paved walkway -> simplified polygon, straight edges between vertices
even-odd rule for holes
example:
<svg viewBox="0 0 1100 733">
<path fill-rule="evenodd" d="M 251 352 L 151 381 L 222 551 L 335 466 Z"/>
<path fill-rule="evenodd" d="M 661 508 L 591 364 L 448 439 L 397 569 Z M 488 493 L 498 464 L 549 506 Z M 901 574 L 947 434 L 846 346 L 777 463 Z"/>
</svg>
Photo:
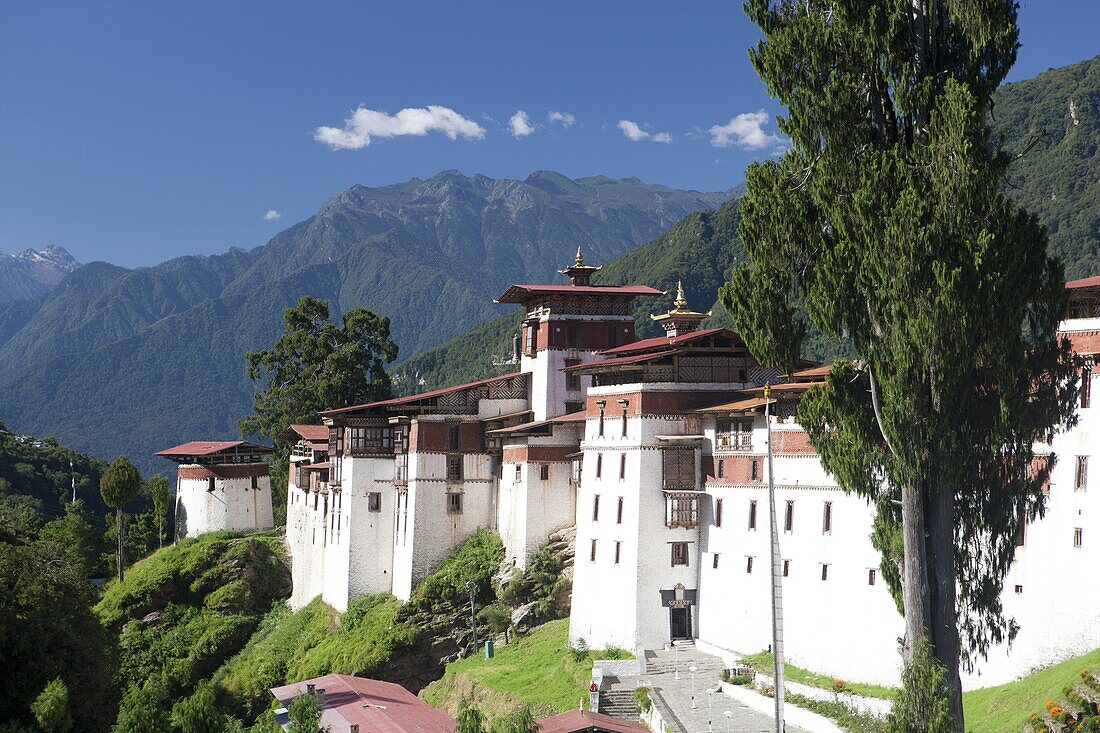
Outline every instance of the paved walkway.
<svg viewBox="0 0 1100 733">
<path fill-rule="evenodd" d="M 670 651 L 647 652 L 647 668 L 650 672 L 643 678 L 651 686 L 651 696 L 673 733 L 726 733 L 774 733 L 775 726 L 774 718 L 751 709 L 718 691 L 708 695 L 707 688 L 717 688 L 717 675 L 722 666 L 721 660 L 689 647 L 677 653 Z M 696 708 L 692 709 L 692 675 L 689 669 L 692 665 L 696 667 L 694 687 Z M 788 725 L 787 733 L 806 733 L 803 729 Z M 679 664 L 679 680 L 675 679 L 675 667 Z M 727 710 L 731 713 L 729 720 L 724 714 Z"/>
</svg>

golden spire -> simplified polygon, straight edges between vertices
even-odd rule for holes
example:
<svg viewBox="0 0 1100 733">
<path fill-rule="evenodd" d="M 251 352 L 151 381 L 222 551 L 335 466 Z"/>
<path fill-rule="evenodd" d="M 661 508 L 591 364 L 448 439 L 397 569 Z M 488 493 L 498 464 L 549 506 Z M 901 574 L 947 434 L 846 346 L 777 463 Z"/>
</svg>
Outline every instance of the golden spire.
<svg viewBox="0 0 1100 733">
<path fill-rule="evenodd" d="M 574 266 L 584 266 L 584 259 L 582 254 L 581 247 L 578 245 L 575 258 Z"/>
<path fill-rule="evenodd" d="M 771 395 L 771 389 L 770 380 L 766 381 L 763 390 L 763 396 L 765 400 L 769 400 Z"/>
<path fill-rule="evenodd" d="M 687 309 L 688 304 L 684 292 L 682 285 L 682 281 L 678 280 L 677 289 L 677 295 L 674 304 L 676 310 L 681 311 Z"/>
</svg>

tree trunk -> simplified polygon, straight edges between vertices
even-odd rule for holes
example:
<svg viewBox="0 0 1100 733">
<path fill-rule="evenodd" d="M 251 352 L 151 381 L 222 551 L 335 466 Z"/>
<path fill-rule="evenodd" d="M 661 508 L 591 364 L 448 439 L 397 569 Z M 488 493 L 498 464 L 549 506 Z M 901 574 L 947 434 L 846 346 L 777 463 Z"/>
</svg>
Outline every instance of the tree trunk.
<svg viewBox="0 0 1100 733">
<path fill-rule="evenodd" d="M 902 590 L 906 629 L 904 654 L 906 662 L 910 661 L 916 640 L 923 636 L 928 636 L 932 626 L 928 561 L 926 549 L 925 517 L 922 485 L 915 480 L 902 485 L 901 506 L 903 539 Z"/>
<path fill-rule="evenodd" d="M 124 578 L 124 516 L 122 508 L 118 507 L 116 510 L 117 530 L 117 561 L 118 579 L 121 583 Z"/>
<path fill-rule="evenodd" d="M 946 671 L 944 682 L 956 731 L 964 732 L 961 683 L 959 671 L 960 643 L 958 625 L 954 532 L 955 526 L 955 500 L 953 487 L 940 485 L 929 499 L 928 528 L 928 554 L 932 568 L 931 638 L 933 655 Z"/>
</svg>

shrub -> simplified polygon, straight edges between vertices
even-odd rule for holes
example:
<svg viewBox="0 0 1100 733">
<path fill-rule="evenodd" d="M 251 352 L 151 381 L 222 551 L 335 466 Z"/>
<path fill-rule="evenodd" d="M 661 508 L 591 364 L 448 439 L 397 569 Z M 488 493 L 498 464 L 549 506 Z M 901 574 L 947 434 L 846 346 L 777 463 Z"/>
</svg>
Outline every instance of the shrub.
<svg viewBox="0 0 1100 733">
<path fill-rule="evenodd" d="M 634 691 L 634 695 L 637 711 L 641 714 L 648 713 L 652 706 L 652 701 L 647 687 L 637 687 Z"/>
<path fill-rule="evenodd" d="M 740 686 L 749 686 L 753 683 L 753 679 L 752 675 L 741 673 L 729 675 L 728 683 Z"/>
<path fill-rule="evenodd" d="M 719 671 L 718 676 L 720 681 L 725 682 L 730 682 L 730 670 L 724 668 Z"/>
<path fill-rule="evenodd" d="M 946 673 L 933 657 L 928 639 L 922 637 L 917 642 L 903 671 L 903 686 L 886 721 L 886 730 L 892 733 L 905 733 L 918 730 L 927 733 L 950 733 L 955 729 L 949 711 L 950 707 L 944 684 Z"/>
<path fill-rule="evenodd" d="M 831 688 L 835 695 L 839 695 L 845 693 L 850 693 L 851 689 L 849 685 L 845 680 L 838 678 L 833 678 L 831 684 Z"/>
<path fill-rule="evenodd" d="M 573 659 L 575 662 L 580 663 L 589 658 L 590 654 L 586 640 L 583 638 L 579 638 L 576 643 L 570 651 Z"/>
<path fill-rule="evenodd" d="M 610 645 L 600 650 L 596 653 L 597 658 L 603 660 L 624 660 L 636 658 L 634 654 L 618 646 Z"/>
</svg>

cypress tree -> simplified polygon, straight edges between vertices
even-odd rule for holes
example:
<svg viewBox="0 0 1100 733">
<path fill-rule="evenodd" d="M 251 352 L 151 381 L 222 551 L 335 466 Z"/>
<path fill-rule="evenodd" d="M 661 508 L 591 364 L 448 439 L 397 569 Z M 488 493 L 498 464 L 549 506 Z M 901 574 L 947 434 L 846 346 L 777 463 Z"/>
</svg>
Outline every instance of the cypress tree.
<svg viewBox="0 0 1100 733">
<path fill-rule="evenodd" d="M 760 77 L 789 114 L 777 122 L 791 143 L 782 158 L 749 167 L 740 232 L 748 257 L 723 289 L 721 299 L 758 360 L 792 370 L 809 319 L 824 333 L 849 340 L 858 359 L 836 365 L 823 387 L 810 391 L 799 406 L 800 418 L 825 466 L 845 489 L 870 498 L 878 509 L 873 542 L 883 554 L 883 571 L 906 618 L 905 659 L 912 662 L 918 640 L 926 639 L 933 659 L 944 671 L 942 686 L 955 731 L 964 730 L 959 668 L 1015 632 L 998 599 L 1022 523 L 1039 515 L 1050 464 L 1036 459 L 1033 444 L 1072 420 L 1076 387 L 1069 344 L 1055 334 L 1066 305 L 1062 264 L 1047 253 L 1047 234 L 1034 216 L 1016 207 L 1000 189 L 1011 159 L 986 124 L 994 93 L 1015 60 L 1018 43 L 1016 2 L 1005 0 L 747 0 L 744 11 L 762 30 L 762 39 L 749 55 Z"/>
</svg>

